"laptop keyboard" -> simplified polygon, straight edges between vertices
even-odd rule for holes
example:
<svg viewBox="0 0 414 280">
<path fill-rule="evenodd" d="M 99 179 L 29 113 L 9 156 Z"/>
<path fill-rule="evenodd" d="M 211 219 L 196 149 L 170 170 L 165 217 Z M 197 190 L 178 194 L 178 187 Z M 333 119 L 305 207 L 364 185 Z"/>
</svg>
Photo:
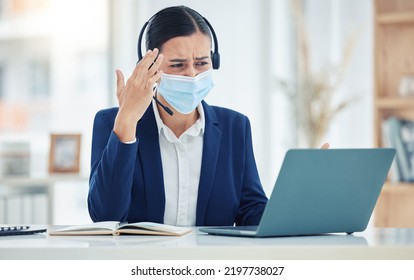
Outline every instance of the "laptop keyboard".
<svg viewBox="0 0 414 280">
<path fill-rule="evenodd" d="M 257 231 L 258 227 L 259 226 L 224 226 L 219 228 L 224 229 L 228 229 L 244 231 Z"/>
<path fill-rule="evenodd" d="M 16 231 L 25 230 L 30 228 L 30 226 L 24 225 L 0 225 L 0 232 L 12 231 Z"/>
</svg>

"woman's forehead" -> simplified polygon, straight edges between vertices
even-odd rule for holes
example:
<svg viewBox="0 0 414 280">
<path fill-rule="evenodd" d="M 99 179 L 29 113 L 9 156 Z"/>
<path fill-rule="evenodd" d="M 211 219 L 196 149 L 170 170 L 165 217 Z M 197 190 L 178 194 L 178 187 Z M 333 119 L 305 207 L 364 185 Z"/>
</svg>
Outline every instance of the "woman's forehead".
<svg viewBox="0 0 414 280">
<path fill-rule="evenodd" d="M 180 56 L 185 57 L 191 55 L 196 57 L 201 56 L 209 55 L 211 50 L 211 42 L 210 37 L 204 34 L 198 32 L 193 34 L 189 36 L 183 36 L 175 37 L 165 42 L 162 47 L 161 51 L 164 56 Z"/>
</svg>

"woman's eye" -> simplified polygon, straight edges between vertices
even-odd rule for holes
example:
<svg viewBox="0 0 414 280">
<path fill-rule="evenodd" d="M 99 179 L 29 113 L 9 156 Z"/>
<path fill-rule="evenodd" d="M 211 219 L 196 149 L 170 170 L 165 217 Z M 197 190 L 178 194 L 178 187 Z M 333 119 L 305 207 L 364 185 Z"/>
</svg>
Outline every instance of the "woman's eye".
<svg viewBox="0 0 414 280">
<path fill-rule="evenodd" d="M 174 64 L 170 65 L 170 67 L 175 68 L 183 67 L 183 64 L 181 63 L 177 64 Z"/>
<path fill-rule="evenodd" d="M 197 65 L 195 66 L 204 66 L 210 64 L 207 62 L 200 62 L 195 64 Z"/>
</svg>

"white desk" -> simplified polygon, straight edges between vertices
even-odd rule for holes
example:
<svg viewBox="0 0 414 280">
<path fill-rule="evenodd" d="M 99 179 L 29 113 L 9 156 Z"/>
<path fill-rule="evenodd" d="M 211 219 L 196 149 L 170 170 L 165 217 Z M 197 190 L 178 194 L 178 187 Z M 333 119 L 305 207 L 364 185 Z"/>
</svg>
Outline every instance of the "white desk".
<svg viewBox="0 0 414 280">
<path fill-rule="evenodd" d="M 20 196 L 29 195 L 46 194 L 47 198 L 48 217 L 47 218 L 49 224 L 53 224 L 54 218 L 54 207 L 53 203 L 54 191 L 55 184 L 58 182 L 87 182 L 88 176 L 84 175 L 74 174 L 55 174 L 41 177 L 18 176 L 0 177 L 0 199 L 6 200 L 13 196 Z M 7 211 L 7 207 L 4 207 L 3 211 Z M 8 213 L 2 213 L 5 215 Z"/>
<path fill-rule="evenodd" d="M 405 259 L 414 260 L 414 229 L 375 229 L 349 236 L 341 234 L 299 237 L 255 238 L 224 237 L 207 235 L 199 232 L 195 227 L 192 233 L 179 237 L 143 236 L 96 236 L 72 237 L 50 236 L 45 233 L 27 236 L 14 236 L 0 237 L 0 259 L 17 260 L 41 259 L 46 260 L 62 259 L 67 260 L 80 259 L 107 260 L 111 259 L 124 260 L 161 260 L 186 260 L 190 259 L 205 260 L 221 259 L 225 260 L 254 259 L 289 259 L 293 260 L 306 259 L 322 260 L 327 259 L 342 259 L 353 260 L 376 259 L 397 260 Z"/>
</svg>

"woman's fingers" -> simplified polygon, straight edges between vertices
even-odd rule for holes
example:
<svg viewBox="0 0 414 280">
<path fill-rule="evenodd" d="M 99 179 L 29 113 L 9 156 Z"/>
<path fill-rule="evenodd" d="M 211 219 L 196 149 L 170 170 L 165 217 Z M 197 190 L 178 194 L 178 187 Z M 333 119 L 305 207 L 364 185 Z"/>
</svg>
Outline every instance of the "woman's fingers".
<svg viewBox="0 0 414 280">
<path fill-rule="evenodd" d="M 161 74 L 159 70 L 163 59 L 163 57 L 156 48 L 152 51 L 148 51 L 140 62 L 136 66 L 131 76 L 130 76 L 126 82 L 124 76 L 120 70 L 116 70 L 116 76 L 117 80 L 116 83 L 117 89 L 116 93 L 120 107 L 127 108 L 127 111 L 133 114 L 138 114 L 137 117 L 139 119 L 141 111 L 144 111 L 148 106 L 152 98 L 154 84 L 160 79 Z"/>
<path fill-rule="evenodd" d="M 161 77 L 162 71 L 158 71 L 148 80 L 147 87 L 149 87 L 151 90 L 152 92 L 153 86 Z"/>
<path fill-rule="evenodd" d="M 153 64 L 154 64 L 159 52 L 157 48 L 153 49 L 155 50 L 148 50 L 147 52 L 142 59 L 136 66 L 132 74 L 130 79 L 134 80 L 138 77 L 143 74 L 148 73 L 149 69 L 152 68 Z"/>
<path fill-rule="evenodd" d="M 161 54 L 159 54 L 155 61 L 151 66 L 148 71 L 148 73 L 149 77 L 150 77 L 154 76 L 158 71 L 159 73 L 159 69 L 163 60 L 163 55 Z"/>
<path fill-rule="evenodd" d="M 151 95 L 152 94 L 154 89 L 154 85 L 161 77 L 162 70 L 161 72 L 159 69 L 163 59 L 163 55 L 161 53 L 148 71 L 147 82 L 146 87 L 147 93 L 148 91 Z"/>
<path fill-rule="evenodd" d="M 324 143 L 321 147 L 321 149 L 329 149 L 330 145 L 329 143 Z"/>
</svg>

